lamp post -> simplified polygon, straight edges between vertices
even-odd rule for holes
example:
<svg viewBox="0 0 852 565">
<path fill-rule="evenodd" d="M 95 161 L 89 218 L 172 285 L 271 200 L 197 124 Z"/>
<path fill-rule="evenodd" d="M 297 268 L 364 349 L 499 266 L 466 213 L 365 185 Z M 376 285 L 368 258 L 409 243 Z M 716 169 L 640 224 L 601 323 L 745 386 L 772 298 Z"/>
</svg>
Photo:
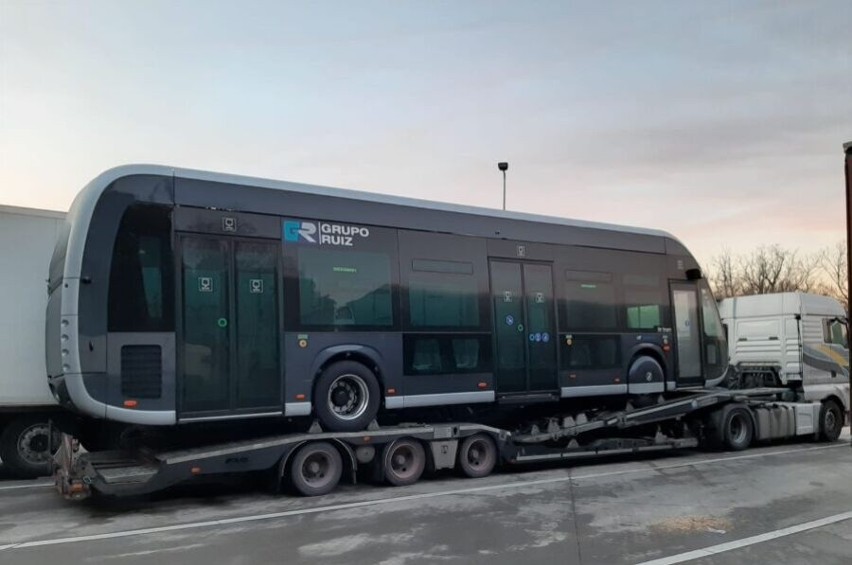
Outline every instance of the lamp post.
<svg viewBox="0 0 852 565">
<path fill-rule="evenodd" d="M 506 172 L 508 168 L 508 162 L 498 162 L 498 168 L 503 174 L 503 206 L 502 208 L 505 212 L 506 208 Z"/>
</svg>

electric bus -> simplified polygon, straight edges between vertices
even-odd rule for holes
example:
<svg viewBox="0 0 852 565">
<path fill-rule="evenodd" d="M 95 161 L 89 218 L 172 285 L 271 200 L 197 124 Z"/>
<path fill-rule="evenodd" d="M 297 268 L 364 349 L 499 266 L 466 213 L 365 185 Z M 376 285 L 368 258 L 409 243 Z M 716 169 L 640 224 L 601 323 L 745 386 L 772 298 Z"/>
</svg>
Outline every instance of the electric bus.
<svg viewBox="0 0 852 565">
<path fill-rule="evenodd" d="M 129 165 L 108 170 L 89 183 L 75 198 L 50 264 L 47 316 L 47 363 L 50 388 L 58 401 L 85 417 L 140 426 L 168 427 L 201 422 L 233 422 L 254 419 L 316 420 L 328 431 L 360 431 L 380 416 L 402 409 L 453 406 L 505 406 L 609 399 L 654 398 L 721 383 L 728 368 L 727 343 L 715 301 L 695 259 L 677 239 L 662 231 L 439 203 L 354 191 L 152 165 Z"/>
</svg>

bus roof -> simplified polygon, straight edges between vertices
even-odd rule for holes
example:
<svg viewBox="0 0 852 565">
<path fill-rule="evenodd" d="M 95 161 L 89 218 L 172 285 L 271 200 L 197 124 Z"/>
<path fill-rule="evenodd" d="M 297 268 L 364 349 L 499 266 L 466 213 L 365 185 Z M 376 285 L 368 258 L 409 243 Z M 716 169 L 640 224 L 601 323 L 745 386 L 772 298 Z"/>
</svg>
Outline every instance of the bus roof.
<svg viewBox="0 0 852 565">
<path fill-rule="evenodd" d="M 665 231 L 638 227 L 510 211 L 481 207 L 455 204 L 354 190 L 222 173 L 148 164 L 131 164 L 108 169 L 89 185 L 98 185 L 102 191 L 112 181 L 125 176 L 136 175 L 156 175 L 195 180 L 295 192 L 299 193 L 432 210 L 521 221 L 595 229 L 667 238 L 677 241 L 675 237 Z"/>
</svg>

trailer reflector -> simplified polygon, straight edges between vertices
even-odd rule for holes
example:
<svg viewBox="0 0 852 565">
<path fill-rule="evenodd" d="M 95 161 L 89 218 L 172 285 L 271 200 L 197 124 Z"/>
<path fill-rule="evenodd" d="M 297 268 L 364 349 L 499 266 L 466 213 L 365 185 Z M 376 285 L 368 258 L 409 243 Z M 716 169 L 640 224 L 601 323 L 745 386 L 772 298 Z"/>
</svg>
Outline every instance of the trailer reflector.
<svg viewBox="0 0 852 565">
<path fill-rule="evenodd" d="M 201 473 L 201 468 L 199 467 L 192 467 L 191 470 L 191 474 L 194 475 L 200 475 Z"/>
<path fill-rule="evenodd" d="M 129 408 L 135 408 L 139 405 L 137 400 L 125 400 L 123 403 L 124 407 Z"/>
<path fill-rule="evenodd" d="M 297 394 L 295 397 L 296 399 L 301 401 L 306 399 L 306 395 L 304 394 Z"/>
</svg>

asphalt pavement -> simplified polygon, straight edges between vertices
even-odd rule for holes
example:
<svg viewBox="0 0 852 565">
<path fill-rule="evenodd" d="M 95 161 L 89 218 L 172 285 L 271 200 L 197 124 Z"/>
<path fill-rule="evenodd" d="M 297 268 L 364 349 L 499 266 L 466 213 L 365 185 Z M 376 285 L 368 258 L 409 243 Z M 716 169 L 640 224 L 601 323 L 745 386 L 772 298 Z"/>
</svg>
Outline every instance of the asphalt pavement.
<svg viewBox="0 0 852 565">
<path fill-rule="evenodd" d="M 330 495 L 311 499 L 268 494 L 263 483 L 182 488 L 154 497 L 116 501 L 65 502 L 46 481 L 0 480 L 0 564 L 83 563 L 178 563 L 190 565 L 266 563 L 382 564 L 459 563 L 669 564 L 676 563 L 726 564 L 748 562 L 846 564 L 852 562 L 852 453 L 847 427 L 841 441 L 832 444 L 789 443 L 760 447 L 741 453 L 682 452 L 653 458 L 608 460 L 501 472 L 480 480 L 461 479 L 445 473 L 404 488 L 344 485 Z"/>
</svg>

